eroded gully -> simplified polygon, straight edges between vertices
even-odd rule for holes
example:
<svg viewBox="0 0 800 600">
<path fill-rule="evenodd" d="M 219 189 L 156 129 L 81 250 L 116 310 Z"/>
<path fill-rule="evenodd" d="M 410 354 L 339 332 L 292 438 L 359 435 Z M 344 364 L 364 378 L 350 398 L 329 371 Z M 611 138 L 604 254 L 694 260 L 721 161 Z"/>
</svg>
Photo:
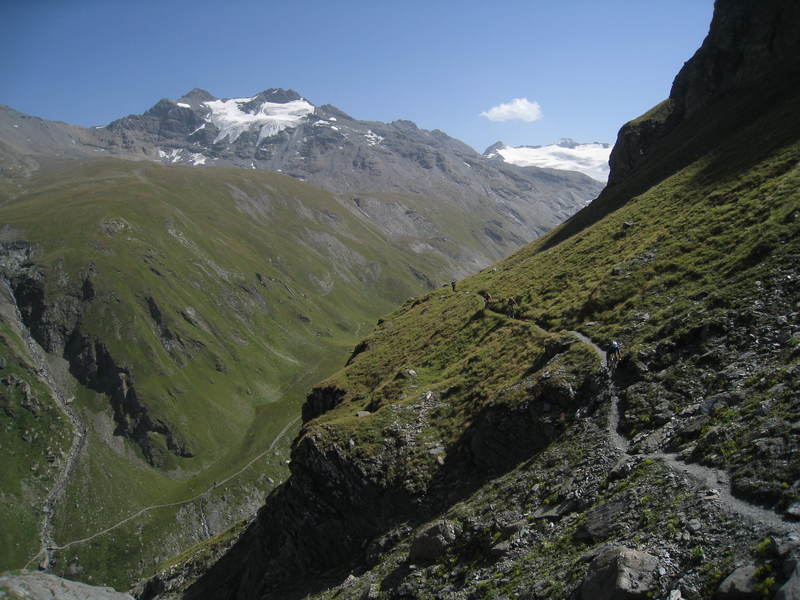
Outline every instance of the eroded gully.
<svg viewBox="0 0 800 600">
<path fill-rule="evenodd" d="M 0 277 L 0 311 L 10 326 L 24 343 L 35 368 L 35 374 L 47 387 L 58 408 L 70 423 L 72 431 L 72 440 L 68 451 L 56 476 L 53 486 L 48 494 L 42 507 L 42 518 L 40 534 L 40 551 L 25 564 L 26 569 L 38 560 L 40 569 L 47 569 L 51 566 L 52 551 L 55 545 L 53 534 L 53 517 L 74 472 L 86 441 L 86 429 L 70 403 L 71 390 L 68 383 L 69 377 L 66 361 L 60 358 L 50 357 L 31 335 L 29 329 L 25 325 L 8 281 Z"/>
</svg>

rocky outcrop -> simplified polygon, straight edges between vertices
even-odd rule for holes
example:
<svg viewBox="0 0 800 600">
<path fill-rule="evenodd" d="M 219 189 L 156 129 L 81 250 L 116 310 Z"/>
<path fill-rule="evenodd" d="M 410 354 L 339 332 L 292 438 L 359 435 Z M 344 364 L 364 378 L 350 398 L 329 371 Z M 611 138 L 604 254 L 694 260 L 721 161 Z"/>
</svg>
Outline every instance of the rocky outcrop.
<svg viewBox="0 0 800 600">
<path fill-rule="evenodd" d="M 331 386 L 314 387 L 306 398 L 302 408 L 302 421 L 305 423 L 318 416 L 334 408 L 343 400 L 346 393 L 344 390 Z"/>
<path fill-rule="evenodd" d="M 608 547 L 599 551 L 590 562 L 588 570 L 581 587 L 580 596 L 582 600 L 634 600 L 646 598 L 654 591 L 657 575 L 658 561 L 653 555 L 623 547 Z"/>
<path fill-rule="evenodd" d="M 793 0 L 767 0 L 756 2 L 749 0 L 717 0 L 714 15 L 709 32 L 701 47 L 676 76 L 668 99 L 641 117 L 624 125 L 610 156 L 609 186 L 618 183 L 656 152 L 659 141 L 677 126 L 720 97 L 733 92 L 740 94 L 754 89 L 761 90 L 776 85 L 789 85 L 800 77 L 800 41 L 795 32 L 796 24 L 800 19 L 800 5 Z"/>
<path fill-rule="evenodd" d="M 602 377 L 594 373 L 586 373 L 582 379 L 570 380 L 545 375 L 532 380 L 525 380 L 508 391 L 524 390 L 527 399 L 515 406 L 499 403 L 489 406 L 475 418 L 475 425 L 466 433 L 472 459 L 476 465 L 485 470 L 506 469 L 508 465 L 522 461 L 544 448 L 561 434 L 579 409 L 586 412 L 591 411 L 599 399 L 599 393 L 602 388 Z M 545 354 L 548 360 L 557 354 Z"/>
<path fill-rule="evenodd" d="M 84 385 L 93 390 L 106 395 L 109 399 L 116 424 L 115 435 L 124 435 L 136 443 L 141 449 L 148 462 L 155 467 L 163 466 L 164 462 L 157 444 L 154 444 L 153 435 L 163 436 L 167 449 L 177 456 L 188 457 L 194 456 L 185 442 L 174 432 L 168 424 L 151 416 L 146 405 L 140 399 L 136 391 L 135 378 L 130 368 L 118 365 L 103 342 L 89 339 L 76 329 L 64 350 L 64 356 L 69 360 L 71 372 Z"/>
<path fill-rule="evenodd" d="M 422 562 L 434 561 L 442 557 L 450 546 L 457 540 L 458 528 L 457 524 L 445 520 L 428 525 L 418 532 L 411 545 L 408 558 L 410 562 L 424 561 Z"/>
<path fill-rule="evenodd" d="M 193 456 L 185 442 L 178 437 L 167 423 L 151 417 L 147 408 L 137 395 L 134 376 L 129 367 L 117 364 L 104 342 L 87 337 L 81 330 L 83 314 L 96 297 L 96 291 L 92 282 L 93 265 L 88 266 L 81 281 L 73 285 L 66 284 L 48 292 L 46 275 L 33 259 L 34 249 L 27 241 L 0 242 L 0 274 L 7 279 L 24 324 L 29 330 L 32 336 L 47 352 L 62 356 L 68 361 L 70 371 L 81 384 L 108 397 L 117 427 L 114 434 L 126 436 L 139 446 L 148 462 L 154 466 L 161 466 L 163 462 L 158 445 L 153 443 L 153 435 L 163 436 L 168 450 L 177 456 L 188 457 Z M 148 298 L 151 315 L 158 325 L 162 340 L 168 350 L 174 349 L 167 344 L 181 344 L 163 322 L 160 311 L 152 298 Z"/>
<path fill-rule="evenodd" d="M 317 435 L 302 435 L 292 448 L 291 479 L 270 495 L 254 522 L 231 550 L 185 593 L 187 599 L 258 598 L 276 589 L 302 587 L 300 583 L 308 574 L 338 568 L 364 550 L 364 540 L 374 537 L 392 523 L 411 516 L 411 509 L 419 506 L 401 485 L 381 484 L 380 473 L 386 468 L 380 461 L 370 467 L 349 457 L 345 449 Z"/>
<path fill-rule="evenodd" d="M 108 587 L 94 586 L 72 581 L 46 573 L 22 571 L 20 574 L 0 576 L 0 596 L 9 597 L 21 600 L 50 600 L 56 598 L 60 600 L 135 600 L 130 594 L 118 592 Z"/>
<path fill-rule="evenodd" d="M 715 600 L 754 600 L 762 596 L 757 591 L 758 582 L 756 578 L 757 572 L 757 567 L 751 564 L 740 567 L 734 571 L 725 578 L 715 594 Z"/>
</svg>

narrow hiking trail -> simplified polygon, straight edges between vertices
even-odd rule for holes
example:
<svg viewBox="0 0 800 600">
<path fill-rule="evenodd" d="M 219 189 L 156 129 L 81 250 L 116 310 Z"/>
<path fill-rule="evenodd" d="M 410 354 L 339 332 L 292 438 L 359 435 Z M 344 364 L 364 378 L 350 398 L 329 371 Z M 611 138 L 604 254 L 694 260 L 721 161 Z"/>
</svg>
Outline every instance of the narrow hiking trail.
<svg viewBox="0 0 800 600">
<path fill-rule="evenodd" d="M 24 342 L 29 355 L 34 364 L 36 375 L 47 387 L 58 408 L 70 423 L 73 434 L 69 450 L 42 507 L 42 522 L 40 532 L 40 551 L 26 563 L 25 569 L 38 560 L 39 567 L 46 570 L 50 567 L 52 550 L 54 545 L 53 528 L 53 517 L 73 474 L 86 441 L 86 428 L 71 405 L 71 387 L 69 383 L 70 377 L 66 363 L 63 359 L 48 356 L 44 349 L 33 338 L 24 322 L 12 290 L 8 282 L 2 277 L 3 296 L 2 301 L 2 311 L 11 327 Z"/>
<path fill-rule="evenodd" d="M 730 476 L 724 470 L 704 466 L 697 463 L 687 463 L 679 459 L 676 454 L 662 452 L 634 454 L 630 453 L 630 442 L 619 433 L 619 397 L 613 379 L 613 373 L 609 373 L 609 387 L 610 401 L 607 426 L 607 433 L 612 445 L 622 453 L 653 460 L 660 460 L 675 472 L 685 475 L 702 487 L 717 495 L 716 500 L 720 506 L 748 519 L 774 528 L 784 533 L 797 530 L 798 526 L 787 521 L 779 514 L 773 511 L 737 498 L 732 494 Z M 592 347 L 605 363 L 606 353 L 588 337 L 576 331 L 569 331 L 581 341 Z"/>
<path fill-rule="evenodd" d="M 620 415 L 618 406 L 619 398 L 612 386 L 607 425 L 607 434 L 613 446 L 623 454 L 640 457 L 644 459 L 659 460 L 666 464 L 672 470 L 687 477 L 716 496 L 715 500 L 723 507 L 755 522 L 764 524 L 786 533 L 797 530 L 798 525 L 785 520 L 781 515 L 771 510 L 749 503 L 734 496 L 731 491 L 731 482 L 729 474 L 721 469 L 703 466 L 697 463 L 688 463 L 679 459 L 677 454 L 660 452 L 652 453 L 631 453 L 629 449 L 631 443 L 618 432 Z"/>
<path fill-rule="evenodd" d="M 146 506 L 111 525 L 86 537 L 60 544 L 56 544 L 51 534 L 48 538 L 47 546 L 29 560 L 25 567 L 26 568 L 40 557 L 46 549 L 49 565 L 49 557 L 53 551 L 59 551 L 90 542 L 117 529 L 135 519 L 149 512 L 163 508 L 174 508 L 195 502 L 201 501 L 198 511 L 200 515 L 201 527 L 206 538 L 212 536 L 205 513 L 205 507 L 202 501 L 206 495 L 215 489 L 224 485 L 237 478 L 274 449 L 275 447 L 298 421 L 301 417 L 297 416 L 286 424 L 273 439 L 269 446 L 260 452 L 246 463 L 239 470 L 223 479 L 215 482 L 207 488 L 188 499 Z M 297 381 L 290 385 L 289 390 L 295 387 L 300 383 Z M 85 428 L 83 434 L 85 438 Z"/>
<path fill-rule="evenodd" d="M 53 545 L 51 550 L 64 550 L 73 546 L 89 542 L 101 536 L 109 533 L 144 514 L 158 509 L 176 507 L 191 503 L 200 500 L 212 490 L 229 482 L 240 475 L 274 448 L 295 423 L 301 419 L 297 416 L 282 429 L 267 448 L 249 461 L 237 472 L 220 481 L 215 483 L 205 490 L 188 499 L 167 503 L 153 505 L 142 508 L 110 526 L 87 537 L 71 541 L 61 545 Z M 205 521 L 202 506 L 200 510 L 204 522 Z M 205 522 L 204 529 L 210 533 Z"/>
<path fill-rule="evenodd" d="M 775 511 L 745 501 L 734 496 L 731 491 L 731 476 L 724 470 L 705 466 L 695 463 L 688 463 L 679 459 L 677 454 L 660 452 L 652 453 L 631 453 L 629 440 L 619 433 L 620 414 L 619 409 L 619 397 L 613 377 L 613 372 L 609 372 L 608 389 L 610 399 L 606 432 L 611 445 L 624 455 L 637 456 L 645 459 L 660 460 L 672 470 L 687 477 L 716 496 L 715 501 L 723 508 L 753 522 L 769 526 L 783 533 L 797 531 L 800 525 L 787 520 Z M 567 330 L 580 341 L 590 347 L 600 359 L 603 366 L 607 368 L 607 353 L 589 337 L 575 330 Z M 513 320 L 526 321 L 489 309 L 494 314 Z M 530 323 L 538 330 L 544 333 L 550 333 L 534 323 Z"/>
</svg>

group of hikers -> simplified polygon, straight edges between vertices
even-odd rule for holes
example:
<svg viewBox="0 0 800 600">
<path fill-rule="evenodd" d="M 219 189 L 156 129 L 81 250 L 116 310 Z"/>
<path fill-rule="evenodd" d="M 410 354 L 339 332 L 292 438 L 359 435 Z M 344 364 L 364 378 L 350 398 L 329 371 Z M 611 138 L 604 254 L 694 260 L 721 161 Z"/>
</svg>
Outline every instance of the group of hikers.
<svg viewBox="0 0 800 600">
<path fill-rule="evenodd" d="M 621 359 L 621 344 L 616 340 L 612 340 L 606 349 L 606 367 L 612 369 L 618 364 Z M 483 290 L 478 292 L 484 302 L 484 309 L 491 309 L 492 297 L 488 291 Z M 511 318 L 516 318 L 519 307 L 515 299 L 511 297 L 511 304 L 514 311 Z M 452 291 L 456 291 L 456 281 L 452 280 L 450 284 Z"/>
</svg>

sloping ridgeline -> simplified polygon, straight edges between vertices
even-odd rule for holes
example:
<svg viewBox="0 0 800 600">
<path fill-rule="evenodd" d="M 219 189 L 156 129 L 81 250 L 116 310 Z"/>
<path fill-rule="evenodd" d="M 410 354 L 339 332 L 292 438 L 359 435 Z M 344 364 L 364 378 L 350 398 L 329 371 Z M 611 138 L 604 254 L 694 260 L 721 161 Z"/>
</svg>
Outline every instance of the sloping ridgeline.
<svg viewBox="0 0 800 600">
<path fill-rule="evenodd" d="M 800 87 L 796 78 L 798 53 L 784 54 L 778 40 L 799 40 L 796 3 L 718 1 L 708 40 L 675 82 L 698 90 L 709 60 L 725 84 L 710 90 L 646 148 L 647 160 L 634 166 L 577 219 L 492 268 L 449 288 L 423 295 L 383 318 L 345 368 L 320 384 L 307 400 L 303 429 L 293 444 L 290 480 L 275 490 L 237 544 L 181 596 L 187 598 L 483 598 L 710 598 L 738 587 L 754 598 L 798 586 L 796 520 L 800 515 L 800 191 Z M 623 359 L 611 376 L 602 366 L 602 347 L 613 339 L 622 341 Z M 180 585 L 165 575 L 143 588 L 143 597 L 180 595 Z M 487 309 L 478 294 L 486 289 L 495 300 Z M 747 64 L 748 78 L 727 72 Z"/>
</svg>

